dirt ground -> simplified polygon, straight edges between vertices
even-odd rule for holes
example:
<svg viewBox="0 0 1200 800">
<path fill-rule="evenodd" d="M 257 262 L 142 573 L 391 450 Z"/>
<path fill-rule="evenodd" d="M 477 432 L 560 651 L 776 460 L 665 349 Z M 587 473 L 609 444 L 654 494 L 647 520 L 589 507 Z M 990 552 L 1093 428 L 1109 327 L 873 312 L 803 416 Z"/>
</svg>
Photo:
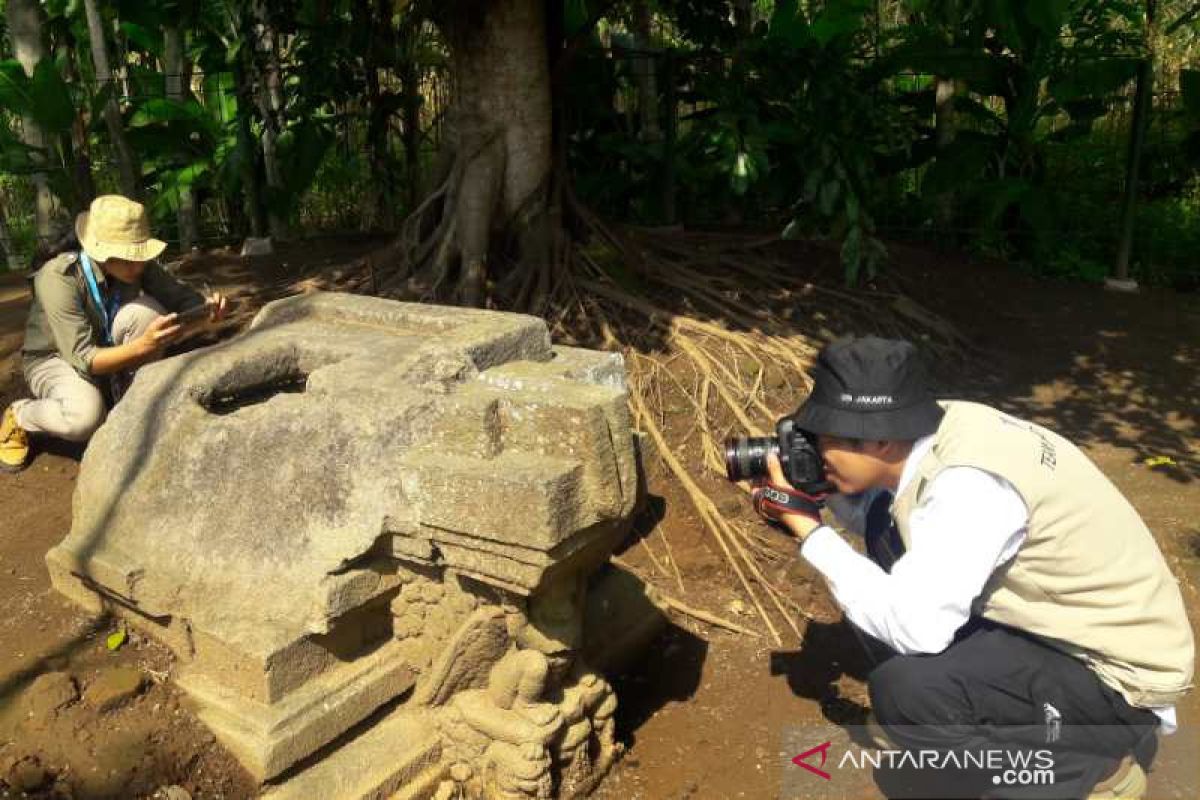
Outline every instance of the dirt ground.
<svg viewBox="0 0 1200 800">
<path fill-rule="evenodd" d="M 1035 279 L 1008 268 L 896 245 L 892 279 L 929 308 L 952 320 L 981 351 L 965 364 L 943 365 L 938 377 L 943 396 L 982 400 L 1051 426 L 1080 443 L 1137 507 L 1156 535 L 1181 585 L 1194 623 L 1200 616 L 1197 586 L 1200 546 L 1200 295 L 1156 291 L 1130 295 Z M 67 446 L 41 450 L 24 474 L 0 477 L 0 778 L 11 796 L 94 798 L 164 796 L 164 787 L 183 786 L 193 797 L 240 798 L 255 795 L 249 779 L 192 715 L 169 681 L 170 654 L 133 633 L 114 651 L 105 642 L 116 629 L 110 620 L 91 619 L 50 590 L 43 556 L 67 531 L 80 452 Z M 628 752 L 598 793 L 601 798 L 763 798 L 780 796 L 798 768 L 790 764 L 796 733 L 861 719 L 867 662 L 820 582 L 780 538 L 770 577 L 811 614 L 802 642 L 790 635 L 780 649 L 764 638 L 738 635 L 678 616 L 641 665 L 615 680 L 620 698 L 619 730 Z M 760 628 L 719 551 L 651 449 L 646 460 L 650 496 L 647 514 L 621 556 L 631 567 L 682 601 L 756 629 Z M 285 284 L 309 269 L 361 253 L 367 243 L 330 243 L 297 245 L 272 258 L 248 262 L 220 253 L 188 265 L 185 275 L 209 280 L 216 286 Z M 1152 798 L 1195 797 L 1196 737 L 1186 735 L 1200 711 L 1200 698 L 1193 692 L 1179 708 L 1182 734 L 1165 738 L 1150 782 Z M 28 301 L 23 281 L 16 276 L 0 276 L 0 407 L 24 391 L 15 369 Z M 832 258 L 821 249 L 797 248 L 798 271 L 831 280 Z M 726 512 L 749 521 L 742 495 L 713 476 L 704 479 Z M 683 586 L 659 570 L 669 544 L 682 574 Z M 667 430 L 687 429 L 688 408 L 668 406 Z M 847 789 L 846 797 L 881 797 L 867 782 Z M 678 454 L 694 465 L 699 452 L 685 444 Z M 1171 462 L 1149 467 L 1147 459 L 1162 456 Z"/>
</svg>

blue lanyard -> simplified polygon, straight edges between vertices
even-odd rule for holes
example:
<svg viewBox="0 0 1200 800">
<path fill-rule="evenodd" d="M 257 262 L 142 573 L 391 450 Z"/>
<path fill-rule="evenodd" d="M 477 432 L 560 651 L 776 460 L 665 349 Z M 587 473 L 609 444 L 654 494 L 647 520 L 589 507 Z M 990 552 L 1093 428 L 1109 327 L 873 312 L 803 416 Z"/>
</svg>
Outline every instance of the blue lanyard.
<svg viewBox="0 0 1200 800">
<path fill-rule="evenodd" d="M 100 314 L 103 326 L 103 343 L 108 346 L 112 346 L 111 327 L 119 306 L 119 299 L 116 292 L 112 292 L 108 303 L 106 304 L 100 292 L 91 261 L 86 252 L 81 250 L 80 255 L 84 276 L 91 296 L 95 306 Z"/>
</svg>

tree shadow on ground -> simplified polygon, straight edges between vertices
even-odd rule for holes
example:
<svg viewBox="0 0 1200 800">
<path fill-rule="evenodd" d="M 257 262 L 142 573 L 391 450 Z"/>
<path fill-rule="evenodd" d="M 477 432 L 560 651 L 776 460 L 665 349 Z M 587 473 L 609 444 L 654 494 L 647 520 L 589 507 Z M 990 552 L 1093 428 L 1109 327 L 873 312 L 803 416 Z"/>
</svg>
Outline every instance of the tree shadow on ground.
<svg viewBox="0 0 1200 800">
<path fill-rule="evenodd" d="M 984 402 L 1051 428 L 1082 447 L 1110 446 L 1131 450 L 1133 463 L 1165 455 L 1171 461 L 1152 468 L 1182 485 L 1200 479 L 1200 450 L 1197 445 L 1200 422 L 1200 296 L 1168 290 L 1146 289 L 1134 295 L 1107 291 L 1100 287 L 1023 275 L 1013 267 L 994 263 L 963 264 L 963 258 L 900 248 L 894 273 L 919 302 L 956 323 L 979 348 L 981 356 L 960 365 L 933 365 L 940 396 Z M 970 269 L 970 279 L 947 274 Z"/>
</svg>

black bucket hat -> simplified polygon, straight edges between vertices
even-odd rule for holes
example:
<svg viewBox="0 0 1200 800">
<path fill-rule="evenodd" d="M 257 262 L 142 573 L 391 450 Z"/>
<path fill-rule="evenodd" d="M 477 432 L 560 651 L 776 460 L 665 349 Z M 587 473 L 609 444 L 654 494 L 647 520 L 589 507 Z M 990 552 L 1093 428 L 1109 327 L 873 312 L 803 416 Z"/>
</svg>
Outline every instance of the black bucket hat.
<svg viewBox="0 0 1200 800">
<path fill-rule="evenodd" d="M 811 393 L 795 414 L 795 425 L 811 433 L 846 438 L 872 440 L 913 440 L 937 431 L 944 413 L 930 392 L 926 372 L 915 346 L 908 341 L 868 337 L 857 338 L 847 337 L 831 343 L 821 351 L 813 371 L 814 385 Z"/>
</svg>

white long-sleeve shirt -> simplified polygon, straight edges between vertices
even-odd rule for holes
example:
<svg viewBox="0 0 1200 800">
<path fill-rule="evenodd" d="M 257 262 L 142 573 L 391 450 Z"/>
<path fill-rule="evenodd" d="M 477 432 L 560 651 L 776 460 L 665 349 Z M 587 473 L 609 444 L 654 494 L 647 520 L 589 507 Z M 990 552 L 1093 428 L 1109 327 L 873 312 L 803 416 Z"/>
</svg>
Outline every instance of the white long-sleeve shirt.
<svg viewBox="0 0 1200 800">
<path fill-rule="evenodd" d="M 800 554 L 824 576 L 837 603 L 852 623 L 902 654 L 938 653 L 945 649 L 970 616 L 971 606 L 994 571 L 1016 555 L 1027 535 L 1028 511 L 1020 494 L 1002 477 L 971 467 L 961 466 L 942 469 L 926 488 L 920 505 L 910 514 L 910 545 L 888 572 L 853 548 L 829 526 L 820 526 L 807 537 Z M 865 528 L 865 511 L 881 490 L 873 491 L 853 502 L 837 494 L 830 499 L 829 507 L 846 527 L 861 534 Z M 896 493 L 902 493 L 915 477 L 917 465 L 933 445 L 932 435 L 917 440 L 902 470 Z M 1171 733 L 1177 728 L 1174 706 L 1150 709 L 1162 720 L 1163 733 Z"/>
</svg>

